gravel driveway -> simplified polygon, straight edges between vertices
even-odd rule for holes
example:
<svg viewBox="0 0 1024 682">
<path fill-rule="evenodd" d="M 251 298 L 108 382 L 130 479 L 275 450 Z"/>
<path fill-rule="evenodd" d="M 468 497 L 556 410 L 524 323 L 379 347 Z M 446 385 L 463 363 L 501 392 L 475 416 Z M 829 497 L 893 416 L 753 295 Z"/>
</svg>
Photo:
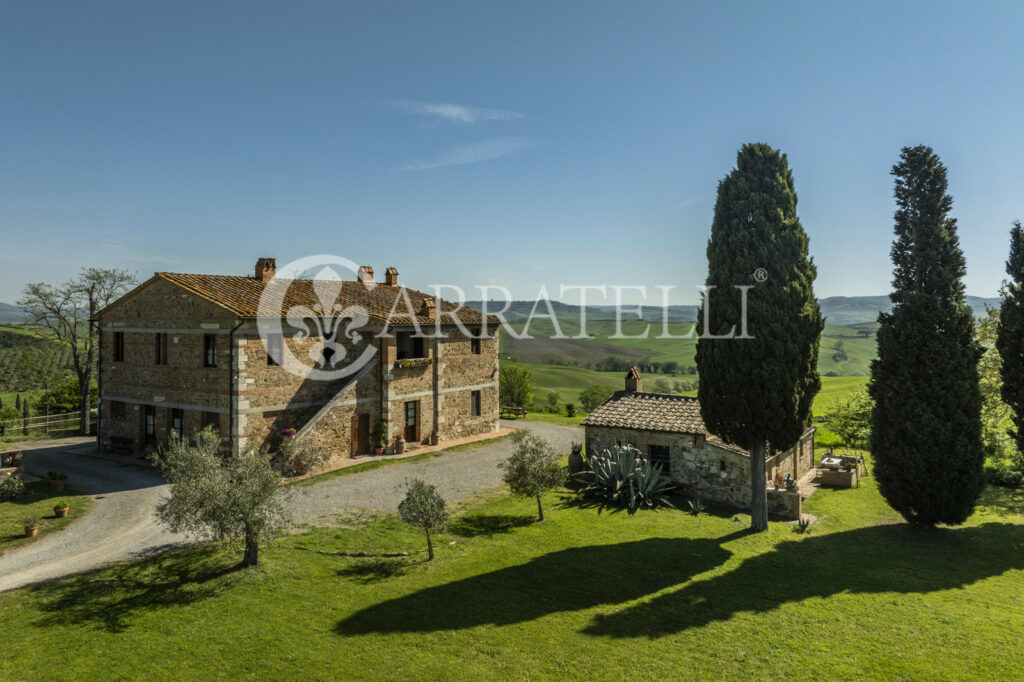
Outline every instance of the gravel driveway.
<svg viewBox="0 0 1024 682">
<path fill-rule="evenodd" d="M 93 494 L 96 501 L 90 512 L 63 531 L 50 534 L 27 546 L 0 555 L 0 592 L 96 568 L 109 563 L 143 556 L 187 542 L 186 536 L 171 534 L 155 522 L 154 507 L 167 493 L 167 486 L 157 472 L 151 468 L 96 455 L 94 440 L 79 438 L 30 445 L 21 449 L 26 453 L 23 464 L 29 473 L 44 476 L 48 470 L 66 470 L 72 484 Z M 394 511 L 403 494 L 402 482 L 416 476 L 434 485 L 447 501 L 457 501 L 502 483 L 498 463 L 510 455 L 513 443 L 507 438 L 480 447 L 421 460 L 413 460 L 292 489 L 287 500 L 295 524 L 330 524 L 332 515 L 354 508 Z M 571 441 L 583 441 L 583 428 L 522 421 L 503 421 L 501 425 L 528 429 L 547 439 L 558 451 L 567 452 Z"/>
<path fill-rule="evenodd" d="M 436 487 L 439 494 L 447 501 L 458 501 L 486 489 L 500 485 L 502 472 L 497 465 L 511 454 L 513 445 L 509 437 L 496 442 L 465 451 L 449 453 L 439 457 L 392 465 L 362 473 L 339 477 L 309 486 L 294 488 L 289 500 L 294 522 L 314 524 L 329 522 L 330 516 L 344 509 L 357 508 L 395 511 L 399 502 L 404 495 L 403 483 L 409 478 L 419 478 Z M 583 429 L 536 422 L 502 420 L 502 425 L 527 429 L 545 438 L 557 451 L 567 453 L 572 441 L 583 442 Z"/>
</svg>

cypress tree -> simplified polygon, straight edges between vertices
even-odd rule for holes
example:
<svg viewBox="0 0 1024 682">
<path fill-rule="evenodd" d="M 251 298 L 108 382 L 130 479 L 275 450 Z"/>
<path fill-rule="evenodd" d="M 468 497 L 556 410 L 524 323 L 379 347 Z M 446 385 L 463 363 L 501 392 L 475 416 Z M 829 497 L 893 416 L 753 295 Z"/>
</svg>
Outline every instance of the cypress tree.
<svg viewBox="0 0 1024 682">
<path fill-rule="evenodd" d="M 28 435 L 29 404 L 28 397 L 22 401 L 23 417 L 23 435 Z"/>
<path fill-rule="evenodd" d="M 880 314 L 876 358 L 872 363 L 869 390 L 876 403 L 872 418 L 871 448 L 875 463 L 874 472 L 882 495 L 908 522 L 925 525 L 961 523 L 969 516 L 984 485 L 981 428 L 981 398 L 977 366 L 982 350 L 974 337 L 973 313 L 965 301 L 962 279 L 966 270 L 954 219 L 949 216 L 953 200 L 947 193 L 947 171 L 931 147 L 904 147 L 899 162 L 891 169 L 895 180 L 895 239 L 891 252 L 894 268 L 891 312 Z"/>
<path fill-rule="evenodd" d="M 1024 451 L 1024 229 L 1018 220 L 1011 229 L 1011 244 L 1009 258 L 1006 264 L 1006 271 L 1010 278 L 1004 285 L 996 342 L 996 347 L 1001 357 L 1001 398 L 1011 409 L 1012 428 L 1010 434 L 1016 443 L 1019 461 Z"/>
<path fill-rule="evenodd" d="M 20 393 L 16 393 L 16 401 L 15 406 L 19 411 L 22 409 L 21 402 L 21 398 Z"/>
<path fill-rule="evenodd" d="M 797 196 L 786 156 L 765 144 L 745 144 L 737 154 L 736 168 L 720 182 L 707 253 L 708 267 L 707 287 L 698 319 L 703 321 L 703 332 L 698 340 L 696 360 L 699 376 L 699 396 L 703 420 L 711 433 L 751 451 L 751 526 L 755 531 L 768 529 L 765 458 L 769 444 L 774 450 L 784 450 L 795 444 L 809 423 L 811 403 L 822 385 L 816 367 L 823 320 L 813 289 L 816 269 L 808 253 L 808 239 L 796 214 Z M 746 327 L 743 322 L 743 293 L 736 287 L 748 287 Z"/>
</svg>

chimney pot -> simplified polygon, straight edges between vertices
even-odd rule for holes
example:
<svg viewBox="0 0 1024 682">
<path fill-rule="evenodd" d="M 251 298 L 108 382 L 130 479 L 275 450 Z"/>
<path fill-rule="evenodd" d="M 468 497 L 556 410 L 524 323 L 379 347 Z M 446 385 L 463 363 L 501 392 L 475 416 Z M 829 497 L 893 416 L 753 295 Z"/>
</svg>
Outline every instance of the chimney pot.
<svg viewBox="0 0 1024 682">
<path fill-rule="evenodd" d="M 625 378 L 625 390 L 628 392 L 642 392 L 642 378 L 638 368 L 634 366 L 630 369 Z"/>
<path fill-rule="evenodd" d="M 371 266 L 364 265 L 359 268 L 357 275 L 357 281 L 364 283 L 373 283 L 374 279 L 373 274 L 374 272 Z"/>
<path fill-rule="evenodd" d="M 385 274 L 386 278 L 385 282 L 387 286 L 398 286 L 398 270 L 394 267 L 388 267 Z"/>
<path fill-rule="evenodd" d="M 255 265 L 255 279 L 265 283 L 274 279 L 276 272 L 276 258 L 260 257 Z"/>
<path fill-rule="evenodd" d="M 424 298 L 422 306 L 419 315 L 434 319 L 436 310 L 435 305 L 435 300 L 432 298 Z"/>
</svg>

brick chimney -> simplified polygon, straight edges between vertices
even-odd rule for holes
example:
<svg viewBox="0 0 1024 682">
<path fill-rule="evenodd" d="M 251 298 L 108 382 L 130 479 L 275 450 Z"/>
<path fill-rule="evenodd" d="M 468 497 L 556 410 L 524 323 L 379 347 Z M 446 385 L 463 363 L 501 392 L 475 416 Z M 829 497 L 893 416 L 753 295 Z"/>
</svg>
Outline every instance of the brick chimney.
<svg viewBox="0 0 1024 682">
<path fill-rule="evenodd" d="M 361 282 L 365 284 L 374 282 L 374 272 L 372 266 L 363 265 L 365 266 L 360 266 L 357 275 L 357 281 Z"/>
<path fill-rule="evenodd" d="M 258 259 L 255 268 L 255 279 L 265 283 L 274 279 L 276 272 L 276 258 L 271 258 L 262 257 Z"/>
<path fill-rule="evenodd" d="M 642 379 L 638 368 L 634 366 L 630 369 L 625 378 L 625 390 L 628 392 L 642 392 Z"/>
<path fill-rule="evenodd" d="M 425 297 L 419 313 L 420 316 L 425 316 L 434 319 L 436 310 L 435 305 L 435 301 L 433 298 Z"/>
<path fill-rule="evenodd" d="M 385 275 L 386 279 L 385 284 L 388 286 L 398 286 L 398 270 L 394 267 L 387 267 Z"/>
</svg>

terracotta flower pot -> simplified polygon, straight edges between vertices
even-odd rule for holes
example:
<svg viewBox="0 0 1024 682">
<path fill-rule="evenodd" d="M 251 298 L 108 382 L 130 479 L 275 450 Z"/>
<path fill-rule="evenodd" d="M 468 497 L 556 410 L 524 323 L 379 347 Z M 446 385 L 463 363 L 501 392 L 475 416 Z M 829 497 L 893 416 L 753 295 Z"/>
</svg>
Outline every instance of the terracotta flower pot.
<svg viewBox="0 0 1024 682">
<path fill-rule="evenodd" d="M 383 454 L 384 448 L 382 447 L 378 447 L 374 448 L 374 453 L 375 455 L 379 455 Z"/>
<path fill-rule="evenodd" d="M 38 530 L 38 526 L 24 526 L 25 537 L 36 537 Z"/>
<path fill-rule="evenodd" d="M 54 508 L 55 517 L 59 518 L 63 518 L 67 516 L 69 511 L 68 506 L 63 508 Z"/>
<path fill-rule="evenodd" d="M 66 481 L 62 480 L 50 480 L 51 489 L 55 492 L 61 492 L 65 489 Z"/>
</svg>

